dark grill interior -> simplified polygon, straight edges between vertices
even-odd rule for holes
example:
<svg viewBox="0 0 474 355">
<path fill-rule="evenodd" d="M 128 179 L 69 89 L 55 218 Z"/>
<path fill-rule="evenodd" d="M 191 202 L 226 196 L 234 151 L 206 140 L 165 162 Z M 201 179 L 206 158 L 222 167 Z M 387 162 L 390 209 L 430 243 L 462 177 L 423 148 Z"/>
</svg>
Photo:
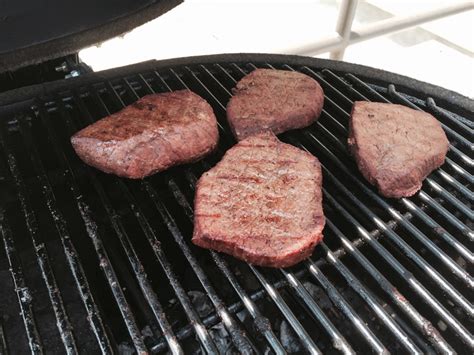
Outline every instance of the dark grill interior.
<svg viewBox="0 0 474 355">
<path fill-rule="evenodd" d="M 380 86 L 347 73 L 337 73 L 321 68 L 273 64 L 275 68 L 300 71 L 318 80 L 326 93 L 323 115 L 313 126 L 281 135 L 281 139 L 316 155 L 322 163 L 324 176 L 325 239 L 309 260 L 289 269 L 275 270 L 253 267 L 226 256 L 191 245 L 194 184 L 201 174 L 217 163 L 225 151 L 235 143 L 225 120 L 225 107 L 236 81 L 256 67 L 273 67 L 266 62 L 178 66 L 144 72 L 81 86 L 77 85 L 2 116 L 0 133 L 1 229 L 4 246 L 0 251 L 0 353 L 47 352 L 153 352 L 245 352 L 363 352 L 369 348 L 374 352 L 464 352 L 474 348 L 471 331 L 473 315 L 472 233 L 472 120 L 461 117 L 466 111 L 441 108 L 431 98 L 408 96 L 392 85 Z M 220 123 L 219 151 L 200 162 L 172 169 L 141 181 L 124 180 L 85 166 L 73 152 L 68 138 L 79 129 L 104 116 L 117 111 L 145 94 L 187 88 L 204 97 L 213 107 Z M 347 125 L 353 100 L 368 100 L 399 103 L 434 114 L 441 122 L 452 144 L 445 164 L 425 181 L 422 191 L 412 198 L 396 200 L 382 199 L 361 176 L 346 149 Z"/>
</svg>

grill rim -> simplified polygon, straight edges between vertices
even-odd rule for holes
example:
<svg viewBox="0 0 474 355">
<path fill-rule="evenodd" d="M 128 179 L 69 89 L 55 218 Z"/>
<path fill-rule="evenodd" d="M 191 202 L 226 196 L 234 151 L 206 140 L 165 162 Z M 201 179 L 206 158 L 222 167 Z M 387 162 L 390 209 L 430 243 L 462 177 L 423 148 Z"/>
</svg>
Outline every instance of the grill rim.
<svg viewBox="0 0 474 355">
<path fill-rule="evenodd" d="M 225 54 L 218 54 L 182 57 L 160 60 L 151 60 L 97 72 L 88 73 L 79 77 L 54 81 L 43 84 L 38 84 L 12 90 L 0 94 L 0 108 L 26 101 L 51 95 L 63 90 L 69 90 L 78 86 L 85 86 L 101 80 L 106 81 L 151 70 L 157 70 L 170 67 L 215 64 L 229 64 L 233 63 L 260 62 L 272 64 L 278 64 L 285 63 L 290 66 L 308 66 L 322 68 L 338 73 L 351 74 L 363 80 L 369 80 L 373 83 L 382 86 L 388 83 L 393 84 L 407 94 L 417 97 L 421 94 L 432 99 L 433 108 L 437 108 L 436 101 L 444 108 L 457 113 L 462 109 L 461 116 L 470 117 L 469 113 L 474 112 L 474 100 L 454 91 L 435 85 L 392 72 L 363 65 L 320 58 L 315 58 L 303 56 L 282 54 L 250 53 L 227 53 Z"/>
</svg>

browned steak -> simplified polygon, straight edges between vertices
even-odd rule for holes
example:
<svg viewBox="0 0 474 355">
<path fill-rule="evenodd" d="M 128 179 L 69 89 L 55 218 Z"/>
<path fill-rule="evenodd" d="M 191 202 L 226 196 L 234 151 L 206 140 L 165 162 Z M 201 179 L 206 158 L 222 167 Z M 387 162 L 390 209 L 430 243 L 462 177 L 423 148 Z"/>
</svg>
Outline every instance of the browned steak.
<svg viewBox="0 0 474 355">
<path fill-rule="evenodd" d="M 310 154 L 292 146 L 281 142 L 270 132 L 264 132 L 247 138 L 226 152 L 222 160 L 213 168 L 204 174 L 198 181 L 195 198 L 195 219 L 193 239 L 194 244 L 230 254 L 237 258 L 253 264 L 272 267 L 285 267 L 293 265 L 310 256 L 314 248 L 322 239 L 322 232 L 325 222 L 322 206 L 322 180 L 321 169 L 318 159 Z"/>
<path fill-rule="evenodd" d="M 217 122 L 211 106 L 199 96 L 188 90 L 145 96 L 131 105 L 116 113 L 102 119 L 76 133 L 71 139 L 72 145 L 79 156 L 84 162 L 105 172 L 128 178 L 143 178 L 154 173 L 164 170 L 174 165 L 195 161 L 206 155 L 216 147 L 218 140 Z"/>
<path fill-rule="evenodd" d="M 308 126 L 318 118 L 322 110 L 324 97 L 323 90 L 317 82 L 308 76 L 302 73 L 279 70 L 265 69 L 256 69 L 239 81 L 233 90 L 234 94 L 227 106 L 227 117 L 231 128 L 236 138 L 241 140 L 257 132 L 270 130 L 277 134 L 289 130 Z"/>
<path fill-rule="evenodd" d="M 434 117 L 427 113 L 411 109 L 401 105 L 367 102 L 355 102 L 352 111 L 348 143 L 349 147 L 357 162 L 360 171 L 369 182 L 377 187 L 380 193 L 384 196 L 398 198 L 415 194 L 421 187 L 426 176 L 444 163 L 449 144 L 448 140 L 440 124 Z"/>
</svg>

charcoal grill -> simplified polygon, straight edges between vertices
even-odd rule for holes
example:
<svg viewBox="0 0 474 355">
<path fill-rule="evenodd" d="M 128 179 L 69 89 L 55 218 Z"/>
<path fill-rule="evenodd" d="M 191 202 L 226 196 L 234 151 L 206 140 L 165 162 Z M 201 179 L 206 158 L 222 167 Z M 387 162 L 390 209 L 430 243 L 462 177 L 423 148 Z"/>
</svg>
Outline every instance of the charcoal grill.
<svg viewBox="0 0 474 355">
<path fill-rule="evenodd" d="M 470 353 L 474 348 L 473 335 L 472 220 L 472 137 L 474 106 L 471 100 L 443 89 L 375 69 L 331 61 L 292 56 L 250 55 L 222 55 L 149 62 L 11 91 L 0 95 L 0 223 L 2 247 L 0 251 L 0 353 L 173 353 L 272 353 L 299 352 L 318 353 L 355 352 Z M 255 267 L 221 254 L 191 245 L 194 185 L 201 174 L 214 165 L 235 142 L 225 120 L 225 107 L 236 81 L 256 67 L 296 70 L 317 79 L 326 93 L 322 117 L 312 126 L 280 135 L 281 139 L 317 156 L 321 162 L 324 176 L 324 208 L 327 219 L 324 242 L 317 247 L 311 258 L 292 268 L 277 270 Z M 189 88 L 207 100 L 213 107 L 219 122 L 220 140 L 218 150 L 200 162 L 170 169 L 139 182 L 104 174 L 83 164 L 73 151 L 68 138 L 79 129 L 126 106 L 146 94 Z M 354 99 L 397 103 L 432 113 L 440 121 L 451 143 L 446 163 L 426 179 L 420 192 L 411 198 L 383 199 L 361 176 L 346 147 L 348 117 Z"/>
</svg>

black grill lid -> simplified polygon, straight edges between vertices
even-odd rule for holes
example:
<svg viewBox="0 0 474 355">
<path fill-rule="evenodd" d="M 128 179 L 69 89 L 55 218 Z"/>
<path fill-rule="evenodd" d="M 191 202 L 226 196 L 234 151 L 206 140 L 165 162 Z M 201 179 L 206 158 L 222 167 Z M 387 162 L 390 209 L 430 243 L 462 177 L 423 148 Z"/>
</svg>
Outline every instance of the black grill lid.
<svg viewBox="0 0 474 355">
<path fill-rule="evenodd" d="M 8 0 L 0 4 L 0 72 L 6 71 L 52 59 L 76 52 L 83 48 L 119 35 L 159 16 L 180 4 L 184 0 L 85 0 L 78 2 L 55 0 L 44 1 L 24 0 L 20 1 Z"/>
</svg>

